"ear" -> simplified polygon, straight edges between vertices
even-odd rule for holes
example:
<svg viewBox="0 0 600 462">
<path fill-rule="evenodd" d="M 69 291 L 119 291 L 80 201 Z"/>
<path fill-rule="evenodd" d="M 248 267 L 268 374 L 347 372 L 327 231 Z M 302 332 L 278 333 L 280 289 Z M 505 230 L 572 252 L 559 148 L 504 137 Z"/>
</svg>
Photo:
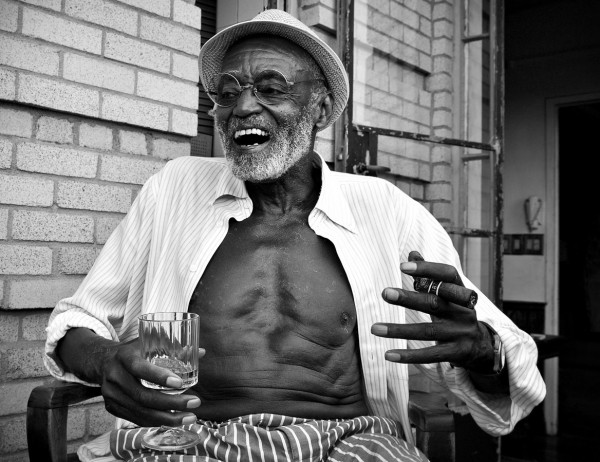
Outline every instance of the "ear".
<svg viewBox="0 0 600 462">
<path fill-rule="evenodd" d="M 333 99 L 330 93 L 327 93 L 319 105 L 316 106 L 315 111 L 315 128 L 319 129 L 326 126 L 332 114 L 333 106 Z"/>
</svg>

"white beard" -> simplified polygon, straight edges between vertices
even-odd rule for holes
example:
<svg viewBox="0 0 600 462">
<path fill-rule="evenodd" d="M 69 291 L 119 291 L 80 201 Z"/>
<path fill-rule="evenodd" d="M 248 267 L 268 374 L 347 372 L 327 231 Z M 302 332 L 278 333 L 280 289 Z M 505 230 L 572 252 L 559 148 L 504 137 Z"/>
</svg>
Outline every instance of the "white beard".
<svg viewBox="0 0 600 462">
<path fill-rule="evenodd" d="M 245 124 L 254 124 L 269 131 L 271 136 L 269 146 L 262 150 L 250 153 L 241 151 L 233 139 L 233 134 L 241 123 L 240 119 L 234 119 L 228 128 L 226 121 L 217 121 L 216 125 L 225 151 L 225 157 L 234 175 L 241 180 L 253 182 L 266 182 L 278 179 L 302 158 L 310 152 L 313 125 L 310 105 L 302 109 L 300 119 L 285 120 L 278 127 L 265 122 L 260 116 L 252 116 L 244 120 Z"/>
</svg>

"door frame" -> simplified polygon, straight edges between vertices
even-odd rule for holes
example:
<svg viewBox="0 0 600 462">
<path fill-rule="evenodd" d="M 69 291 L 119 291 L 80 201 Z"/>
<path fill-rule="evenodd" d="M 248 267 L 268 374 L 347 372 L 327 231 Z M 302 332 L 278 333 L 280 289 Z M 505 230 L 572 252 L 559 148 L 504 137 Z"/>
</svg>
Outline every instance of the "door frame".
<svg viewBox="0 0 600 462">
<path fill-rule="evenodd" d="M 559 329 L 559 204 L 560 187 L 559 180 L 559 125 L 558 112 L 561 107 L 571 106 L 600 101 L 600 93 L 588 93 L 584 94 L 552 98 L 546 99 L 546 121 L 545 125 L 546 135 L 546 212 L 547 236 L 546 240 L 545 297 L 546 301 L 545 314 L 545 333 L 552 335 L 559 335 Z M 545 359 L 544 370 L 544 378 L 547 390 L 546 397 L 544 401 L 544 412 L 547 435 L 556 435 L 558 431 L 558 401 L 559 357 Z"/>
</svg>

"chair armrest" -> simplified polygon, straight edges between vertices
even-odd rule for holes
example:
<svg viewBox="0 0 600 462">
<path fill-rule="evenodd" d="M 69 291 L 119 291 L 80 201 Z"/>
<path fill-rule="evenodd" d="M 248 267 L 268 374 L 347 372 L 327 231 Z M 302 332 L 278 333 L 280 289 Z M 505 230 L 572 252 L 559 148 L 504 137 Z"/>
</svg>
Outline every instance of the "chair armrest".
<svg viewBox="0 0 600 462">
<path fill-rule="evenodd" d="M 442 394 L 411 391 L 409 397 L 408 410 L 410 423 L 416 427 L 416 446 L 425 453 L 431 462 L 454 462 L 456 450 L 455 443 L 455 430 L 454 415 L 447 405 L 447 398 Z"/>
<path fill-rule="evenodd" d="M 62 462 L 67 461 L 67 441 L 66 437 L 68 410 L 69 406 L 101 395 L 100 387 L 91 387 L 80 384 L 55 380 L 46 383 L 33 389 L 28 400 L 27 417 L 26 424 L 29 456 L 30 460 L 42 460 L 54 462 Z"/>
</svg>

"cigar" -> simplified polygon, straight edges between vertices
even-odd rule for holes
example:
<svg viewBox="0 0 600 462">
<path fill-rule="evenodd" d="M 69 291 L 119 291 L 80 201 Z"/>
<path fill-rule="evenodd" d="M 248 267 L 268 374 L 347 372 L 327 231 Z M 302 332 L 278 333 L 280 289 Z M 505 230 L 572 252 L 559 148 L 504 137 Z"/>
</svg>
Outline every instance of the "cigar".
<svg viewBox="0 0 600 462">
<path fill-rule="evenodd" d="M 463 287 L 426 278 L 414 277 L 414 289 L 419 292 L 426 293 L 432 293 L 437 295 L 444 299 L 468 308 L 473 309 L 478 299 L 477 293 L 473 290 L 468 289 Z"/>
</svg>

